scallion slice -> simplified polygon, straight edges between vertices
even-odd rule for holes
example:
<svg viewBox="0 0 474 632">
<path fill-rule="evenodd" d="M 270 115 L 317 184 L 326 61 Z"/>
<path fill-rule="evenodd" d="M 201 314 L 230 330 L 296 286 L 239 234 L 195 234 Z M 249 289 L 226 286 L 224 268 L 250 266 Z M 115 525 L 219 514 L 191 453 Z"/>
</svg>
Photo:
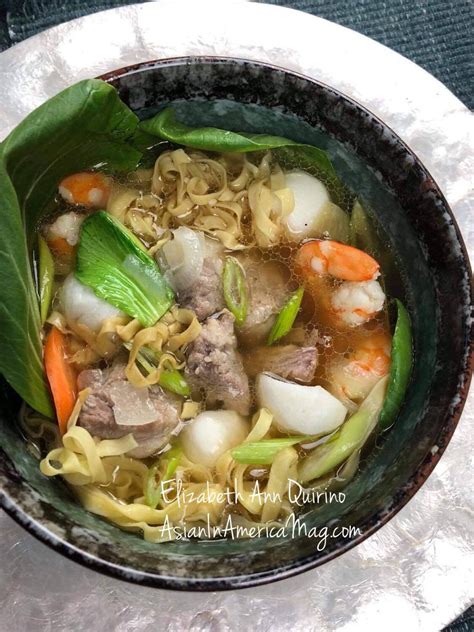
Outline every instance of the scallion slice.
<svg viewBox="0 0 474 632">
<path fill-rule="evenodd" d="M 189 397 L 191 393 L 190 387 L 181 373 L 176 369 L 163 368 L 160 374 L 158 384 L 162 387 L 183 397 Z M 156 352 L 146 347 L 142 347 L 138 353 L 136 358 L 137 362 L 147 374 L 151 374 L 157 367 L 159 358 Z M 124 343 L 124 345 L 129 351 L 132 347 L 131 343 Z"/>
<path fill-rule="evenodd" d="M 277 453 L 284 448 L 292 446 L 299 443 L 306 442 L 314 438 L 306 434 L 287 438 L 263 439 L 259 441 L 251 443 L 245 443 L 233 449 L 231 453 L 233 459 L 240 464 L 250 464 L 267 465 L 272 463 Z"/>
<path fill-rule="evenodd" d="M 279 313 L 275 322 L 270 332 L 267 342 L 268 345 L 272 345 L 275 342 L 289 333 L 294 323 L 301 304 L 304 292 L 304 287 L 300 287 L 290 298 Z"/>
<path fill-rule="evenodd" d="M 245 321 L 247 315 L 248 299 L 247 286 L 243 269 L 237 260 L 233 257 L 227 257 L 225 261 L 223 273 L 223 288 L 225 301 L 228 308 L 234 315 L 237 325 L 241 326 Z"/>
<path fill-rule="evenodd" d="M 175 472 L 178 466 L 181 454 L 180 450 L 176 448 L 173 448 L 163 455 L 163 459 L 168 460 L 167 466 L 163 476 L 157 484 L 156 477 L 159 471 L 159 462 L 150 468 L 148 472 L 145 484 L 145 503 L 152 508 L 156 508 L 161 503 L 162 497 L 162 483 L 168 481 Z"/>
</svg>

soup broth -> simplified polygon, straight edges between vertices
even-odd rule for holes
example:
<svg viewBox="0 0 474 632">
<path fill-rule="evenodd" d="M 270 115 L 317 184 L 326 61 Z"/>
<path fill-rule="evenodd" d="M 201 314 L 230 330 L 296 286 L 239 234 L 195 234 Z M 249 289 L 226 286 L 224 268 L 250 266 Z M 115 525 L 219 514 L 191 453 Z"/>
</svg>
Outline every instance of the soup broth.
<svg viewBox="0 0 474 632">
<path fill-rule="evenodd" d="M 391 339 L 382 269 L 371 255 L 350 245 L 350 215 L 333 201 L 330 183 L 298 168 L 284 169 L 272 152 L 224 154 L 170 146 L 159 155 L 154 167 L 115 177 L 96 171 L 73 174 L 60 183 L 53 207 L 39 229 L 43 251 L 51 253 L 54 276 L 43 329 L 45 363 L 58 417 L 58 425 L 25 407 L 21 422 L 31 444 L 42 443 L 41 471 L 47 476 L 61 475 L 86 508 L 125 529 L 136 531 L 152 542 L 174 538 L 172 529 L 206 524 L 216 528 L 215 537 L 229 517 L 244 524 L 282 524 L 301 506 L 291 501 L 291 487 L 326 490 L 346 482 L 356 473 L 361 449 L 374 428 L 384 400 L 391 363 Z M 356 414 L 367 414 L 366 428 L 349 451 L 339 440 Z M 269 498 L 258 497 L 255 490 L 268 492 Z"/>
</svg>

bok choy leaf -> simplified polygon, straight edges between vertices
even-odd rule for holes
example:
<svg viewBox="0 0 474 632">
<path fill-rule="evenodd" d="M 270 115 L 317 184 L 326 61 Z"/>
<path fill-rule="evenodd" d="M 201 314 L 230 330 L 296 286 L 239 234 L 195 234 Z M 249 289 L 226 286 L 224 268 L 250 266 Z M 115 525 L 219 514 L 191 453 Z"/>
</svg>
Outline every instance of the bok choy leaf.
<svg viewBox="0 0 474 632">
<path fill-rule="evenodd" d="M 76 275 L 79 281 L 90 287 L 96 295 L 138 320 L 146 327 L 151 326 L 168 311 L 174 301 L 174 294 L 155 262 L 146 252 L 136 237 L 119 221 L 103 210 L 89 216 L 82 224 L 77 256 Z"/>
<path fill-rule="evenodd" d="M 0 185 L 2 192 L 0 199 L 0 287 L 0 371 L 22 398 L 34 408 L 45 415 L 53 416 L 50 394 L 44 377 L 41 340 L 40 336 L 41 320 L 31 265 L 31 251 L 35 241 L 35 230 L 62 179 L 69 174 L 100 165 L 103 169 L 125 171 L 134 169 L 142 155 L 131 143 L 139 121 L 131 110 L 121 102 L 115 89 L 107 83 L 97 80 L 85 80 L 68 88 L 42 105 L 23 120 L 0 145 Z"/>
<path fill-rule="evenodd" d="M 339 179 L 329 157 L 325 151 L 311 145 L 302 144 L 282 137 L 263 134 L 249 134 L 242 132 L 235 132 L 212 127 L 200 128 L 193 128 L 177 121 L 173 108 L 166 108 L 150 119 L 140 123 L 140 129 L 149 134 L 173 143 L 203 150 L 225 152 L 235 152 L 239 153 L 272 150 L 282 166 L 288 169 L 298 168 L 307 171 L 313 175 L 323 179 L 327 185 L 335 203 L 349 211 L 347 204 L 353 197 L 347 189 Z"/>
</svg>

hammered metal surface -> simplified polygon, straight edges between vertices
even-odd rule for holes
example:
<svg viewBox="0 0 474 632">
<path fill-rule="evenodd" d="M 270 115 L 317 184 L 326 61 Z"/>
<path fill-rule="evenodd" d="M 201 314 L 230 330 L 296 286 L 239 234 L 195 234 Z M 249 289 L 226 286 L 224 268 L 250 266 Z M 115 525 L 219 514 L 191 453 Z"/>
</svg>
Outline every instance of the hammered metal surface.
<svg viewBox="0 0 474 632">
<path fill-rule="evenodd" d="M 358 547 L 318 569 L 278 583 L 247 590 L 205 594 L 179 594 L 122 583 L 80 567 L 40 544 L 3 513 L 0 517 L 2 537 L 0 547 L 0 630 L 95 630 L 139 631 L 160 628 L 172 630 L 345 630 L 438 630 L 460 614 L 470 601 L 474 584 L 472 546 L 472 494 L 470 490 L 474 404 L 471 396 L 459 426 L 442 459 L 422 489 L 392 521 Z M 471 183 L 474 133 L 471 114 L 442 84 L 408 60 L 359 34 L 320 19 L 286 9 L 230 1 L 215 3 L 161 2 L 122 8 L 73 21 L 34 37 L 0 55 L 0 137 L 39 104 L 73 81 L 145 60 L 189 54 L 228 55 L 270 62 L 320 79 L 351 96 L 377 114 L 409 144 L 431 172 L 445 194 L 459 222 L 471 255 L 474 249 L 474 230 Z"/>
</svg>

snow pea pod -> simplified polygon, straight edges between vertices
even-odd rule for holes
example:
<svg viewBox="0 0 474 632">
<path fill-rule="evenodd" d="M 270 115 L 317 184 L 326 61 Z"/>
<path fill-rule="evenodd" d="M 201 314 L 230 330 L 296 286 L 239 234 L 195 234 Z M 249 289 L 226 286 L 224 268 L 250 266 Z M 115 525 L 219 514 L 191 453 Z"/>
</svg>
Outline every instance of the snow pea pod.
<svg viewBox="0 0 474 632">
<path fill-rule="evenodd" d="M 411 322 L 408 312 L 400 300 L 395 299 L 397 311 L 397 318 L 394 333 L 392 338 L 391 365 L 388 389 L 380 417 L 380 429 L 385 430 L 394 422 L 403 402 L 412 370 L 413 357 L 412 350 L 412 341 Z"/>
</svg>

